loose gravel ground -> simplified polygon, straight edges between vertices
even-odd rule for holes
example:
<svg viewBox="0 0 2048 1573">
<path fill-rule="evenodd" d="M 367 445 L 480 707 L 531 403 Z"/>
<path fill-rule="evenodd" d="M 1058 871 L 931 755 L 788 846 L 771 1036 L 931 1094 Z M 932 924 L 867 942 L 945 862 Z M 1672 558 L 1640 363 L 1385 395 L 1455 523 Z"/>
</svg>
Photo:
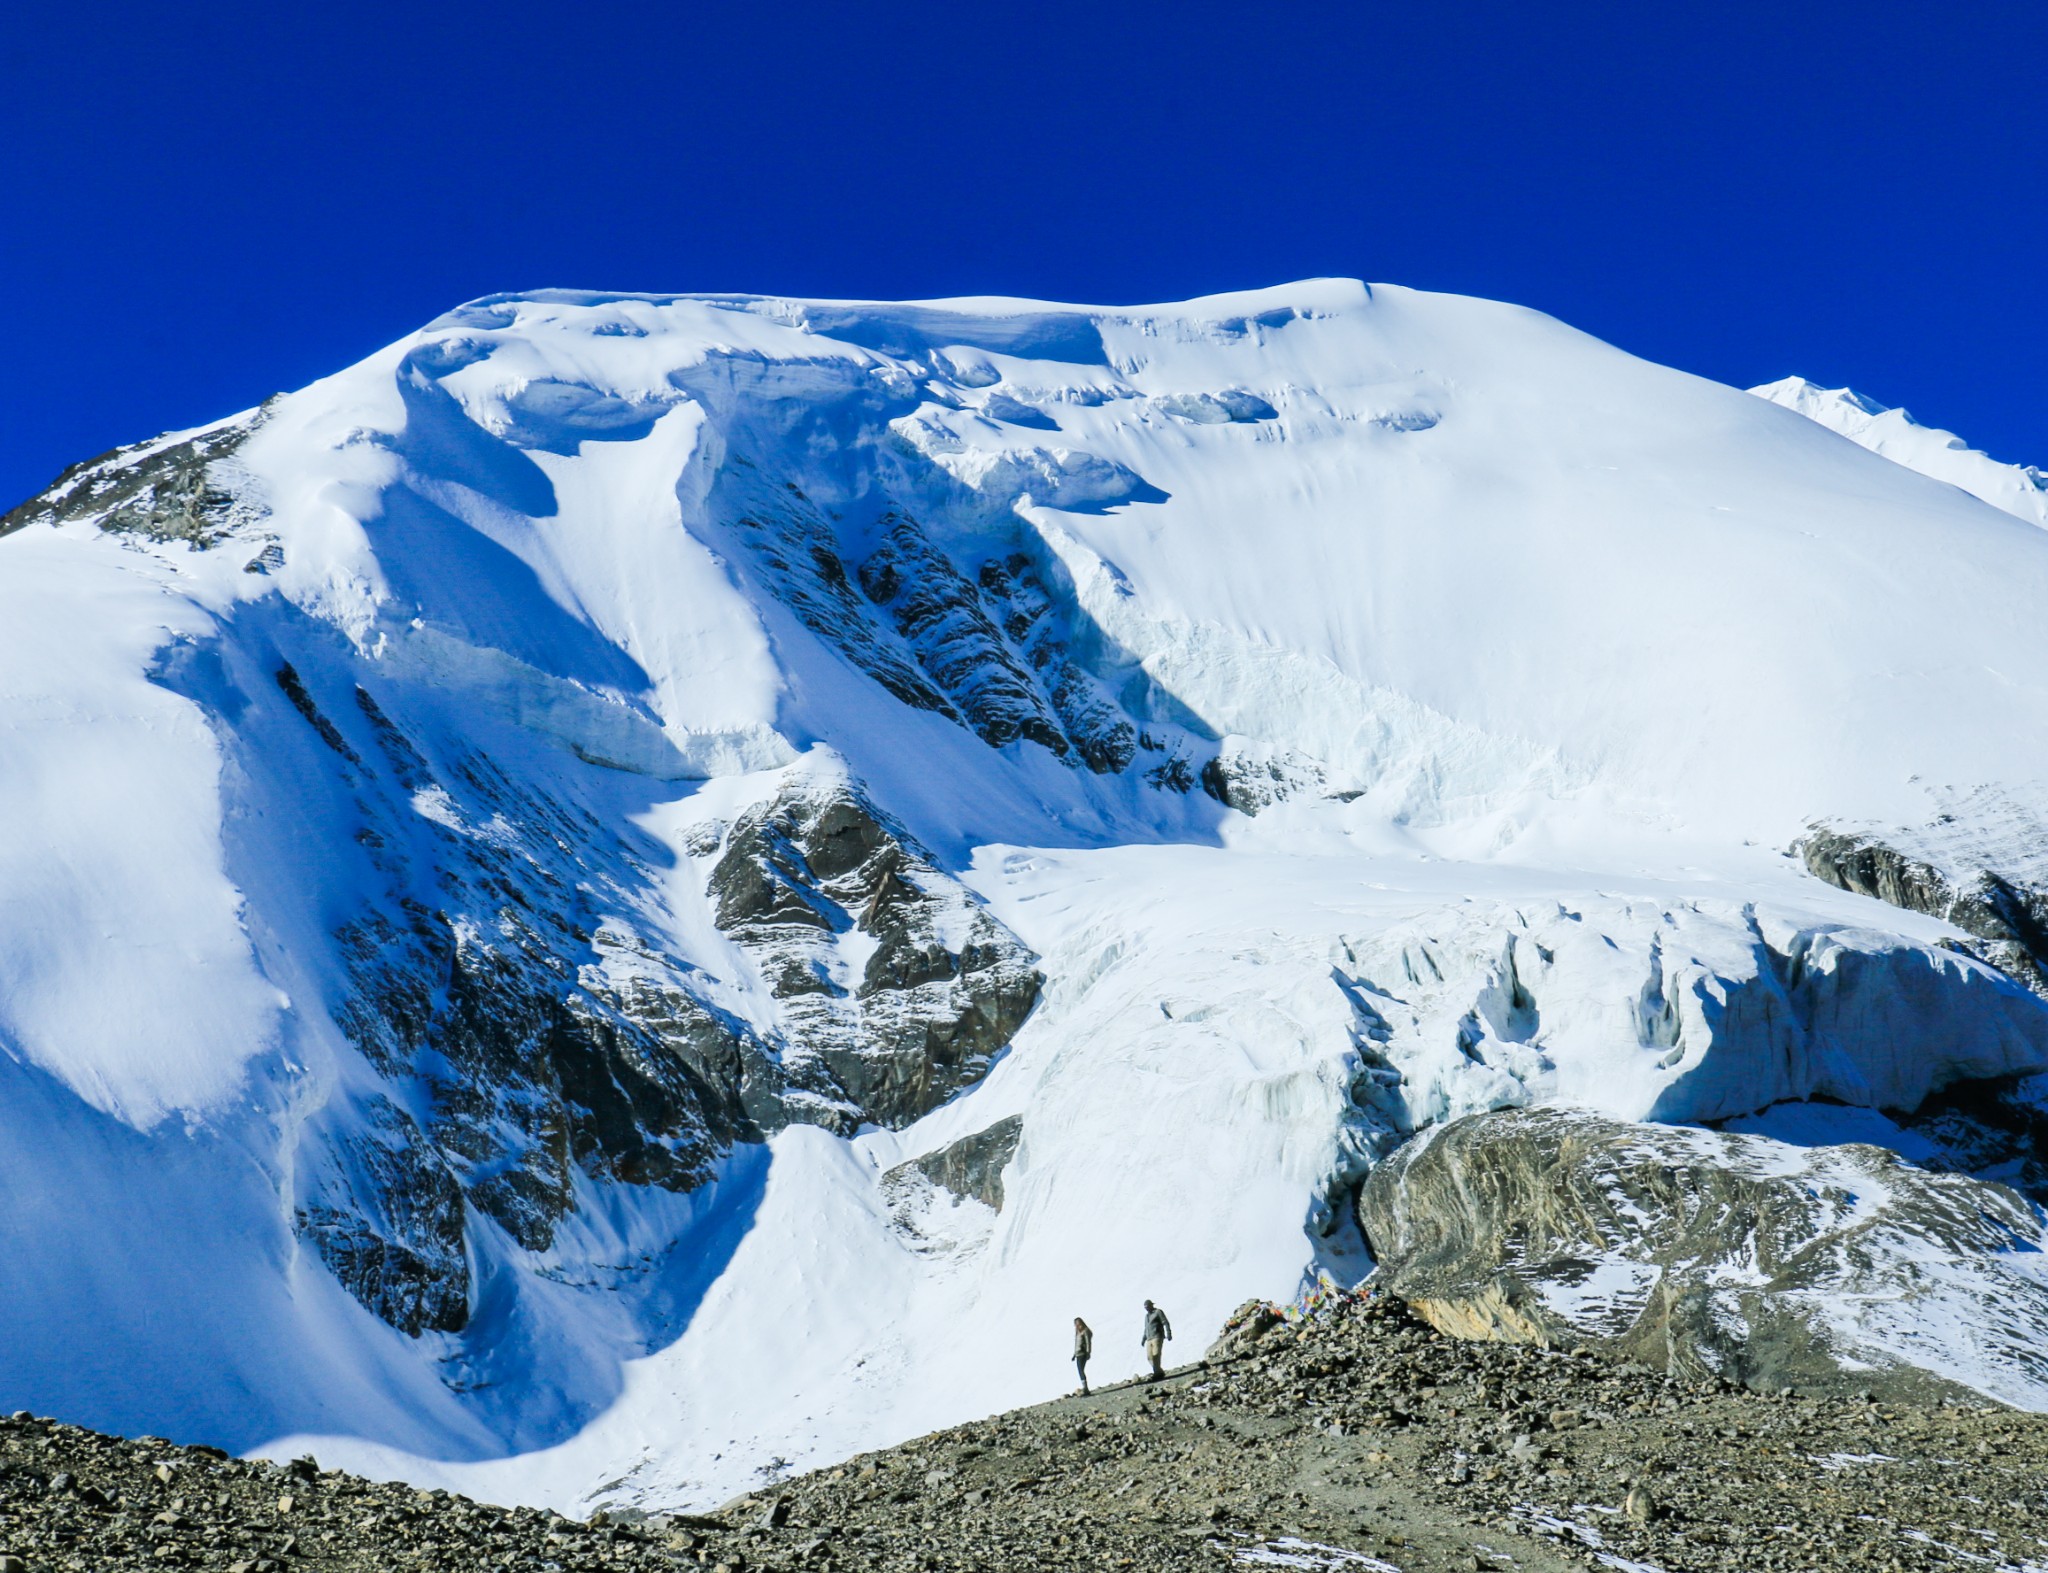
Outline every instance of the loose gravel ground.
<svg viewBox="0 0 2048 1573">
<path fill-rule="evenodd" d="M 1310 1320 L 1232 1339 L 1235 1351 L 1152 1384 L 1131 1384 L 967 1425 L 781 1483 L 711 1514 L 583 1523 L 295 1466 L 243 1462 L 150 1439 L 121 1440 L 26 1416 L 0 1422 L 0 1573 L 167 1567 L 274 1573 L 298 1570 L 592 1573 L 602 1569 L 855 1570 L 1329 1568 L 1404 1573 L 1476 1570 L 1875 1570 L 2048 1573 L 2048 1419 L 1974 1404 L 1924 1408 L 1686 1384 L 1584 1355 L 1447 1340 L 1392 1302 L 1340 1299 Z"/>
</svg>

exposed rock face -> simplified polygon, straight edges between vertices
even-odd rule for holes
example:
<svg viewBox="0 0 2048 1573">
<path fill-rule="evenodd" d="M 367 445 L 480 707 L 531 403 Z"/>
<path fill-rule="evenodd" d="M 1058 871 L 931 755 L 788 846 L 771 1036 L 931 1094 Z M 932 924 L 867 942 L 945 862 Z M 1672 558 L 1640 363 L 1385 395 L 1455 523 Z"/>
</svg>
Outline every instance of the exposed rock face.
<svg viewBox="0 0 2048 1573">
<path fill-rule="evenodd" d="M 886 1186 L 891 1176 L 914 1169 L 933 1184 L 958 1198 L 976 1200 L 1000 1213 L 1004 1200 L 1002 1172 L 1016 1152 L 1023 1119 L 1015 1115 L 898 1167 L 883 1178 Z"/>
<path fill-rule="evenodd" d="M 865 1120 L 893 1127 L 908 1124 L 981 1075 L 1035 1005 L 1042 982 L 1029 951 L 905 834 L 887 825 L 851 791 L 797 789 L 750 810 L 732 825 L 709 881 L 718 926 L 745 947 L 781 1006 L 786 1036 L 780 1065 L 814 1121 L 848 1132 Z"/>
<path fill-rule="evenodd" d="M 1321 790 L 1325 778 L 1321 764 L 1293 750 L 1275 752 L 1251 746 L 1233 738 L 1203 767 L 1200 778 L 1203 789 L 1220 803 L 1250 816 L 1289 798 Z"/>
<path fill-rule="evenodd" d="M 1014 653 L 972 582 L 961 575 L 910 516 L 897 509 L 882 521 L 882 543 L 859 569 L 860 584 L 872 602 L 885 609 L 922 667 L 952 699 L 967 726 L 995 748 L 1025 737 L 1063 756 L 1070 745 L 1026 664 Z"/>
<path fill-rule="evenodd" d="M 1566 1108 L 1497 1111 L 1456 1121 L 1411 1143 L 1372 1173 L 1359 1195 L 1359 1219 L 1379 1261 L 1377 1281 L 1455 1336 L 1554 1345 L 1593 1344 L 1679 1375 L 1714 1374 L 1748 1383 L 1930 1394 L 1961 1380 L 2019 1400 L 2048 1393 L 2048 1358 L 2018 1331 L 2048 1318 L 2048 1275 L 2038 1269 L 2048 1218 L 2005 1186 L 1917 1169 L 1881 1148 L 1857 1145 L 1810 1149 L 1698 1129 L 1636 1125 Z M 1944 1349 L 1905 1329 L 1913 1322 L 1953 1327 Z"/>
<path fill-rule="evenodd" d="M 732 1142 L 759 1134 L 742 1103 L 752 1079 L 774 1076 L 765 1048 L 676 985 L 664 990 L 645 977 L 617 990 L 593 976 L 585 987 L 550 966 L 545 931 L 516 912 L 498 913 L 488 927 L 438 912 L 403 930 L 367 914 L 345 934 L 359 985 L 341 1015 L 357 1046 L 396 1084 L 424 1083 L 431 1100 L 422 1132 L 407 1143 L 408 1163 L 396 1171 L 339 1164 L 337 1171 L 362 1217 L 460 1224 L 460 1213 L 421 1213 L 401 1194 L 419 1189 L 437 1152 L 473 1206 L 527 1250 L 547 1250 L 559 1220 L 573 1208 L 576 1175 L 687 1191 L 709 1177 L 713 1160 Z M 394 1243 L 421 1250 L 420 1239 L 401 1229 Z"/>
<path fill-rule="evenodd" d="M 920 848 L 880 819 L 854 787 L 797 785 L 743 815 L 703 849 L 715 919 L 757 967 L 779 1007 L 766 1030 L 722 1009 L 703 974 L 632 919 L 649 874 L 634 849 L 620 846 L 581 805 L 514 781 L 483 755 L 414 739 L 363 686 L 332 695 L 287 663 L 277 687 L 309 729 L 313 749 L 346 773 L 364 826 L 356 839 L 382 892 L 338 932 L 351 986 L 334 1016 L 390 1092 L 339 1104 L 321 1117 L 299 1166 L 298 1228 L 353 1295 L 407 1333 L 463 1328 L 471 1296 L 470 1210 L 529 1252 L 548 1251 L 585 1180 L 690 1191 L 708 1180 L 723 1153 L 796 1121 L 849 1133 L 865 1123 L 905 1124 L 982 1074 L 1034 1005 L 1041 983 L 1028 950 Z"/>
<path fill-rule="evenodd" d="M 464 752 L 433 760 L 358 686 L 352 716 L 287 666 L 278 683 L 323 745 L 347 765 L 365 825 L 356 839 L 383 891 L 338 929 L 350 989 L 333 1007 L 338 1024 L 390 1091 L 330 1106 L 300 1160 L 298 1226 L 353 1295 L 403 1331 L 456 1330 L 466 1324 L 469 1289 L 467 1208 L 498 1225 L 523 1250 L 545 1251 L 575 1203 L 579 1177 L 687 1191 L 704 1182 L 729 1145 L 761 1136 L 749 1103 L 774 1111 L 781 1082 L 772 1046 L 708 1003 L 682 963 L 602 911 L 632 868 L 575 806 L 512 782 L 485 757 Z"/>
<path fill-rule="evenodd" d="M 1138 731 L 1100 681 L 1070 656 L 1062 603 L 1030 558 L 1020 552 L 984 562 L 977 577 L 984 601 L 993 608 L 1007 637 L 1029 662 L 1076 757 L 1092 771 L 1111 775 L 1131 767 L 1138 747 Z"/>
<path fill-rule="evenodd" d="M 407 1334 L 459 1331 L 468 1322 L 472 1277 L 466 1249 L 463 1188 L 440 1151 L 415 1120 L 387 1098 L 370 1101 L 357 1128 L 335 1133 L 318 1153 L 316 1171 L 304 1188 L 295 1223 L 302 1238 L 310 1241 L 334 1275 L 358 1301 Z"/>
<path fill-rule="evenodd" d="M 788 607 L 806 628 L 831 642 L 856 669 L 866 674 L 902 703 L 967 724 L 951 698 L 933 683 L 891 628 L 881 621 L 849 572 L 834 521 L 792 481 L 776 486 L 750 460 L 735 456 L 720 478 L 733 519 L 731 531 L 771 595 Z"/>
<path fill-rule="evenodd" d="M 1022 741 L 1037 743 L 1067 763 L 1109 775 L 1128 769 L 1137 757 L 1138 729 L 1100 679 L 1073 656 L 1073 613 L 1030 557 L 1014 550 L 962 565 L 905 506 L 890 506 L 869 532 L 855 534 L 793 482 L 775 483 L 753 462 L 736 458 L 719 481 L 733 530 L 769 590 L 811 629 L 902 702 L 944 715 L 998 748 Z"/>
<path fill-rule="evenodd" d="M 0 536 L 33 523 L 62 524 L 88 519 L 111 533 L 137 533 L 158 541 L 184 541 L 201 548 L 213 546 L 234 527 L 255 515 L 249 505 L 239 503 L 232 456 L 260 423 L 261 415 L 216 426 L 183 441 L 154 440 L 121 448 L 67 469 L 49 488 L 0 517 Z"/>
<path fill-rule="evenodd" d="M 474 1220 L 489 1220 L 521 1251 L 548 1252 L 587 1181 L 690 1191 L 710 1180 L 722 1155 L 796 1121 L 850 1134 L 864 1124 L 905 1125 L 982 1075 L 1032 1009 L 1042 984 L 1031 953 L 925 851 L 877 815 L 856 786 L 798 783 L 716 831 L 702 853 L 714 915 L 775 1002 L 764 1019 L 742 1020 L 726 988 L 663 939 L 651 849 L 622 842 L 574 777 L 512 771 L 409 707 L 416 671 L 359 664 L 356 683 L 285 638 L 270 673 L 275 692 L 227 697 L 230 711 L 282 699 L 296 715 L 274 737 L 333 787 L 353 830 L 363 898 L 334 925 L 342 981 L 329 1013 L 373 1073 L 368 1086 L 335 1100 L 305 1125 L 289 1201 L 298 1232 L 359 1301 L 405 1333 L 457 1332 L 467 1325 L 478 1267 Z M 1091 769 L 1123 769 L 1135 754 L 1134 730 L 1065 654 L 1051 597 L 1021 558 L 977 587 L 906 513 L 891 517 L 847 567 L 837 522 L 794 485 L 773 483 L 735 457 L 730 468 L 740 535 L 785 604 L 903 702 L 948 715 L 996 746 L 1029 739 Z M 265 541 L 252 572 L 281 562 L 258 487 L 235 456 L 266 418 L 261 411 L 187 438 L 134 445 L 76 467 L 0 525 L 78 524 L 206 549 L 241 534 Z M 977 1159 L 963 1150 L 957 1181 L 999 1195 L 1000 1131 Z M 159 677 L 209 708 L 222 702 L 198 661 Z M 418 442 L 464 416 L 412 388 Z M 569 740 L 584 761 L 629 770 L 634 753 Z M 557 700 L 632 716 L 604 696 L 564 690 Z"/>
<path fill-rule="evenodd" d="M 2048 851 L 2048 839 L 2038 832 L 2017 846 L 1966 834 L 1949 822 L 1912 833 L 1815 827 L 1796 847 L 1810 873 L 1840 888 L 1943 919 L 1980 941 L 1979 954 L 2039 994 L 2048 993 L 2048 870 L 2038 866 Z"/>
<path fill-rule="evenodd" d="M 848 790 L 794 790 L 751 811 L 730 827 L 708 881 L 717 919 L 753 960 L 779 1002 L 778 1032 L 766 1036 L 715 1007 L 687 965 L 614 919 L 586 934 L 555 837 L 576 834 L 574 815 L 515 793 L 474 766 L 442 802 L 450 841 L 491 826 L 483 845 L 442 849 L 441 894 L 462 909 L 409 907 L 402 926 L 370 910 L 343 933 L 358 985 L 340 1015 L 354 1042 L 393 1084 L 430 1089 L 422 1120 L 384 1099 L 372 1134 L 336 1134 L 309 1173 L 299 1226 L 358 1299 L 407 1332 L 463 1326 L 467 1301 L 463 1201 L 529 1251 L 548 1250 L 583 1177 L 687 1191 L 706 1181 L 722 1152 L 797 1121 L 849 1133 L 865 1123 L 906 1124 L 979 1076 L 1028 1015 L 1041 985 L 1028 951 L 960 886 Z"/>
</svg>

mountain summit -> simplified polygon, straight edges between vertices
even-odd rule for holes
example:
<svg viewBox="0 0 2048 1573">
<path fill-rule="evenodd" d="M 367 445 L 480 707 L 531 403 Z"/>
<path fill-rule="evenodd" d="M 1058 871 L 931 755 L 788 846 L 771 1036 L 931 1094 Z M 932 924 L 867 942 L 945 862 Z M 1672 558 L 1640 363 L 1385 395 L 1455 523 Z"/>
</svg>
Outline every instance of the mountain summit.
<svg viewBox="0 0 2048 1573">
<path fill-rule="evenodd" d="M 1826 389 L 1795 375 L 1749 390 L 1760 397 L 1795 410 L 1867 448 L 1934 479 L 1945 481 L 2027 522 L 2048 528 L 2048 474 L 2033 466 L 2000 463 L 1949 432 L 1920 424 L 1906 410 L 1890 408 L 1846 388 Z"/>
<path fill-rule="evenodd" d="M 2048 1407 L 2028 1338 L 2048 1295 L 2033 1131 L 2048 1054 L 2048 535 L 1757 397 L 1636 359 L 1530 310 L 1324 279 L 1173 305 L 1111 309 L 989 298 L 900 304 L 541 291 L 474 301 L 350 369 L 236 417 L 90 460 L 0 520 L 0 1230 L 7 1406 L 552 1505 L 717 1502 L 769 1476 L 1058 1392 L 1074 1315 L 1101 1329 L 1105 1379 L 1136 1371 L 1142 1299 L 1201 1329 L 1241 1301 L 1372 1268 L 1371 1218 L 1398 1216 L 1405 1262 L 1436 1225 L 1360 1186 L 1455 1118 L 1535 1104 L 1560 1112 L 1452 1150 L 1511 1174 L 1630 1161 L 1615 1122 L 1734 1123 L 1685 1151 L 1730 1173 L 1725 1229 L 1771 1229 L 1773 1327 L 1797 1325 L 1802 1371 L 1837 1362 Z M 1643 1329 L 1708 1268 L 1686 1231 L 1616 1227 L 1543 1259 L 1430 1260 L 1448 1320 L 1643 1345 Z M 1940 1178 L 1855 1193 L 1839 1144 L 1876 1142 Z M 1683 1358 L 1741 1362 L 1741 1336 L 1670 1338 Z M 1738 1234 L 1715 1239 L 1713 1284 L 1748 1262 Z M 1828 1241 L 1826 1282 L 1798 1278 L 1807 1236 Z M 1580 1110 L 1599 1151 L 1556 1132 Z"/>
</svg>

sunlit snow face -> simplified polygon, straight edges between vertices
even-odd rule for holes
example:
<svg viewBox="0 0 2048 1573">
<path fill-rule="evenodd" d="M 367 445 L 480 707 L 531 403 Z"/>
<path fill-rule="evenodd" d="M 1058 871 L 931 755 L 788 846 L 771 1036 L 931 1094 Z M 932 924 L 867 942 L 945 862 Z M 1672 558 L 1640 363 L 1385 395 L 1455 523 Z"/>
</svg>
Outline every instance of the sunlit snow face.
<svg viewBox="0 0 2048 1573">
<path fill-rule="evenodd" d="M 1887 907 L 1785 855 L 1816 823 L 1858 826 L 1960 891 L 1988 869 L 2020 889 L 2037 873 L 2046 537 L 1761 399 L 1662 370 L 1514 308 L 1338 282 L 1120 311 L 1003 301 L 886 305 L 550 292 L 469 305 L 380 356 L 230 424 L 125 502 L 78 482 L 0 544 L 1 719 L 0 1026 L 19 1194 L 58 1199 L 13 1214 L 47 1287 L 0 1312 L 39 1406 L 134 1430 L 190 1427 L 522 1500 L 720 1501 L 772 1464 L 817 1461 L 1052 1392 L 1082 1315 L 1106 1380 L 1138 1369 L 1136 1313 L 1149 1295 L 1197 1330 L 1245 1299 L 1370 1266 L 1350 1205 L 1358 1180 L 1414 1133 L 1471 1111 L 1563 1100 L 1631 1119 L 1720 1119 L 1796 1098 L 1906 1107 L 1946 1080 L 2040 1066 L 2041 1006 L 1945 906 Z M 862 803 L 903 860 L 836 859 L 811 804 Z M 107 1260 L 152 1292 L 106 1293 Z"/>
</svg>

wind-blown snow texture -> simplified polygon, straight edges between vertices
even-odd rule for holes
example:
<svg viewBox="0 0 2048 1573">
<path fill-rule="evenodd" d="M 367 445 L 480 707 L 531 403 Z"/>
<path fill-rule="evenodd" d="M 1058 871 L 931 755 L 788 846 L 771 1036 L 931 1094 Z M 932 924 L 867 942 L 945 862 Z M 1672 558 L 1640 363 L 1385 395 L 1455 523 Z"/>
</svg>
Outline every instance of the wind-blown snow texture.
<svg viewBox="0 0 2048 1573">
<path fill-rule="evenodd" d="M 1134 1307 L 1148 1294 L 1198 1330 L 1245 1298 L 1365 1266 L 1344 1199 L 1367 1166 L 1418 1126 L 1476 1108 L 1565 1099 L 1630 1119 L 1709 1120 L 1812 1097 L 1904 1108 L 1947 1081 L 2048 1067 L 2045 1007 L 1947 922 L 1826 885 L 1788 851 L 1813 823 L 1920 826 L 1979 788 L 2039 813 L 2048 721 L 2048 536 L 1750 395 L 1637 360 L 1528 310 L 1342 280 L 1120 310 L 983 299 L 902 305 L 543 292 L 471 303 L 357 366 L 242 416 L 85 465 L 0 525 L 0 1253 L 4 1404 L 552 1503 L 717 1501 L 770 1472 L 1048 1395 L 1067 1381 L 1063 1326 L 1088 1316 L 1111 1378 L 1139 1365 Z"/>
</svg>

